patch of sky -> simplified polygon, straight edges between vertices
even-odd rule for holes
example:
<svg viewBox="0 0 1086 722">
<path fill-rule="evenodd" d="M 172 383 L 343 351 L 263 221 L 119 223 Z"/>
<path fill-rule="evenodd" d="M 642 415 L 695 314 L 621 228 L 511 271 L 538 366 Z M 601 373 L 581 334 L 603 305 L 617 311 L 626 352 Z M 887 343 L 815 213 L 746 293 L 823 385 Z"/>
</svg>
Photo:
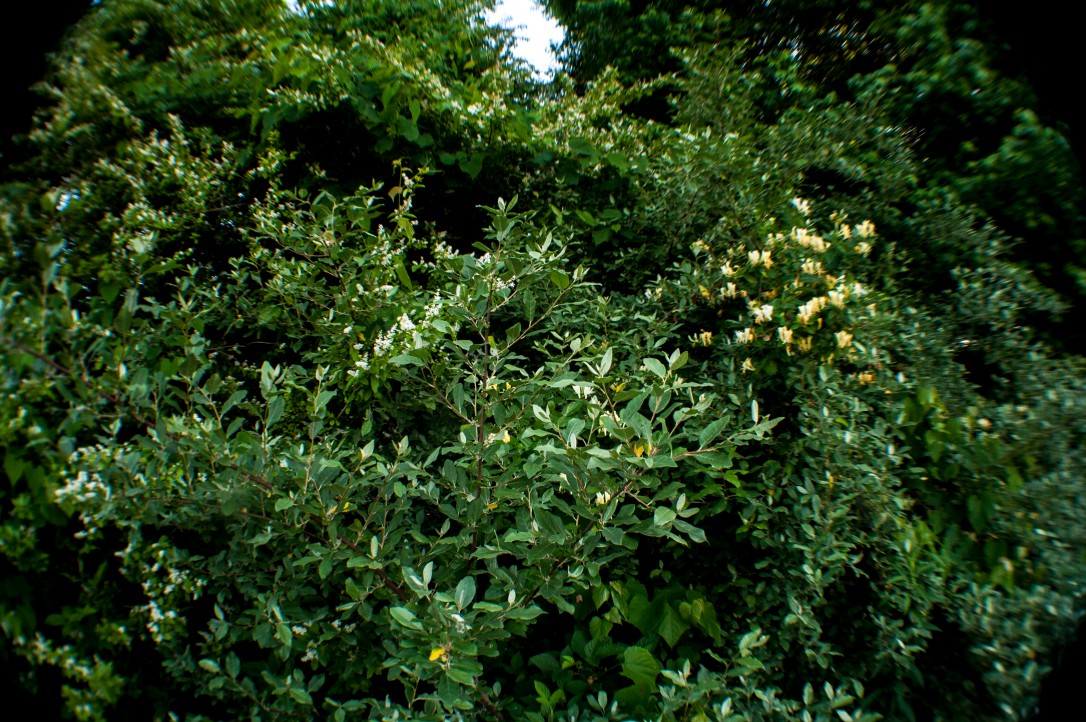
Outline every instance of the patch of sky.
<svg viewBox="0 0 1086 722">
<path fill-rule="evenodd" d="M 539 2 L 532 0 L 499 0 L 484 16 L 485 23 L 507 29 L 514 33 L 513 54 L 531 66 L 537 79 L 550 80 L 560 67 L 554 49 L 564 40 L 565 30 L 557 21 L 548 15 Z M 304 0 L 283 0 L 288 10 L 297 15 L 306 15 Z M 319 0 L 319 4 L 327 6 L 333 4 L 333 0 Z"/>
<path fill-rule="evenodd" d="M 565 30 L 558 22 L 548 15 L 539 3 L 532 0 L 499 0 L 493 9 L 486 13 L 485 19 L 488 24 L 508 29 L 514 32 L 515 41 L 512 50 L 514 55 L 528 63 L 534 70 L 536 77 L 541 80 L 550 80 L 560 67 L 554 49 L 564 38 Z"/>
</svg>

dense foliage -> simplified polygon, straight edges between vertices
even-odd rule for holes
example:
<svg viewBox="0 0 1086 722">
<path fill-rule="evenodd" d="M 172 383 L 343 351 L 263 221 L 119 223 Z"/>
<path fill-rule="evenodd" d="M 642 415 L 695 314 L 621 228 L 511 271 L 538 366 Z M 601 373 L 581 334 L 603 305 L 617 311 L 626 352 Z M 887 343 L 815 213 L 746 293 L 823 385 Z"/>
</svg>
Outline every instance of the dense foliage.
<svg viewBox="0 0 1086 722">
<path fill-rule="evenodd" d="M 21 166 L 7 170 L 0 191 L 0 437 L 4 450 L 0 659 L 16 670 L 21 695 L 75 719 L 979 720 L 1028 718 L 1046 667 L 1084 610 L 1086 377 L 1080 357 L 1052 349 L 1059 314 L 1080 301 L 1069 284 L 1081 185 L 1058 133 L 1031 115 L 1026 85 L 985 79 L 986 46 L 954 39 L 958 27 L 945 3 L 848 6 L 848 33 L 809 21 L 825 3 L 734 4 L 731 15 L 693 4 L 553 3 L 571 26 L 570 73 L 542 86 L 507 53 L 508 35 L 481 23 L 482 2 L 102 0 L 71 34 L 55 63 Z M 965 99 L 961 65 L 971 68 L 983 102 L 1018 120 L 999 147 L 949 153 L 937 133 L 965 132 L 911 100 L 919 84 Z M 1010 234 L 1045 243 L 1045 252 L 1015 253 Z M 1056 157 L 1060 185 L 1030 175 Z"/>
</svg>

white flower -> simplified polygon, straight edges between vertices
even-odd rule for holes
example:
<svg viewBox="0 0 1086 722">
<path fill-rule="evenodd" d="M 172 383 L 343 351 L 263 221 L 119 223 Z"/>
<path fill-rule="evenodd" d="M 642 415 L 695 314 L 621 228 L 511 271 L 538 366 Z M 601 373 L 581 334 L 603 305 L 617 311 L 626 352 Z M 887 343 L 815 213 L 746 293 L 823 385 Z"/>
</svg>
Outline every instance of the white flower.
<svg viewBox="0 0 1086 722">
<path fill-rule="evenodd" d="M 853 334 L 846 331 L 842 330 L 835 334 L 838 346 L 843 349 L 848 347 L 852 344 Z"/>
<path fill-rule="evenodd" d="M 752 308 L 752 309 L 756 323 L 760 324 L 771 320 L 774 308 L 773 305 L 763 305 Z"/>
<path fill-rule="evenodd" d="M 792 232 L 792 236 L 800 245 L 820 253 L 825 252 L 828 246 L 824 239 L 820 236 L 810 234 L 806 228 L 794 228 Z"/>
<path fill-rule="evenodd" d="M 783 344 L 787 345 L 791 344 L 793 335 L 793 331 L 791 329 L 782 326 L 777 329 L 778 335 L 780 339 Z"/>
<path fill-rule="evenodd" d="M 761 265 L 767 268 L 772 267 L 771 251 L 767 250 L 763 251 L 754 250 L 747 253 L 751 264 L 755 266 Z"/>
<path fill-rule="evenodd" d="M 794 207 L 801 212 L 804 216 L 808 216 L 810 213 L 810 207 L 809 202 L 799 197 L 794 197 L 791 202 Z"/>
<path fill-rule="evenodd" d="M 798 319 L 804 324 L 809 323 L 812 318 L 825 307 L 827 300 L 823 295 L 810 300 L 798 307 Z"/>
</svg>

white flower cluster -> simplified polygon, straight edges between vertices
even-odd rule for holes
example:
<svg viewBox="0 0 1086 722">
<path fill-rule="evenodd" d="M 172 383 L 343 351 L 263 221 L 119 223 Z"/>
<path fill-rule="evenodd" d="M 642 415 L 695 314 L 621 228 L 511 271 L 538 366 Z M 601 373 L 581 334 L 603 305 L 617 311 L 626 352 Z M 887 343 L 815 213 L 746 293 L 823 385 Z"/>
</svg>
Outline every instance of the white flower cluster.
<svg viewBox="0 0 1086 722">
<path fill-rule="evenodd" d="M 172 598 L 180 595 L 187 600 L 198 600 L 208 580 L 193 576 L 189 570 L 177 567 L 170 563 L 168 546 L 163 543 L 157 543 L 150 548 L 150 559 L 138 559 L 139 573 L 144 579 L 140 585 L 149 601 L 139 609 L 149 615 L 145 625 L 155 641 L 160 643 L 169 640 L 184 622 L 170 603 Z"/>
<path fill-rule="evenodd" d="M 393 326 L 376 337 L 370 351 L 360 357 L 355 363 L 355 368 L 348 370 L 348 376 L 357 377 L 361 371 L 368 370 L 374 358 L 395 355 L 402 352 L 427 347 L 430 343 L 426 336 L 431 332 L 437 332 L 432 323 L 440 313 L 443 303 L 440 293 L 436 293 L 431 301 L 425 308 L 422 321 L 418 325 L 404 312 Z M 361 343 L 354 343 L 354 350 L 361 350 L 365 345 Z M 347 325 L 343 332 L 348 335 L 352 332 L 353 327 Z"/>
<path fill-rule="evenodd" d="M 56 501 L 60 504 L 74 504 L 78 506 L 83 506 L 96 501 L 108 501 L 111 495 L 111 489 L 103 484 L 98 473 L 79 470 L 74 478 L 69 478 L 64 486 L 57 489 L 55 493 Z"/>
<path fill-rule="evenodd" d="M 169 630 L 163 631 L 163 624 L 178 619 L 177 611 L 170 609 L 164 611 L 154 598 L 147 604 L 140 608 L 140 609 L 149 613 L 149 620 L 145 625 L 156 643 L 162 643 L 170 639 Z"/>
</svg>

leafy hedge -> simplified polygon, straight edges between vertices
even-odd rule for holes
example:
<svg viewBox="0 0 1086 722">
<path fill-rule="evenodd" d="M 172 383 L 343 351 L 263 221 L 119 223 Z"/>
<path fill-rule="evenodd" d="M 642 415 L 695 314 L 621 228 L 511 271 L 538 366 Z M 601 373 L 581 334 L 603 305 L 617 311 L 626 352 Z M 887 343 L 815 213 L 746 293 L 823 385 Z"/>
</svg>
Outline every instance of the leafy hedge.
<svg viewBox="0 0 1086 722">
<path fill-rule="evenodd" d="M 1005 238 L 950 196 L 924 196 L 908 139 L 871 105 L 816 98 L 768 123 L 745 112 L 760 87 L 732 65 L 741 47 L 691 50 L 668 82 L 682 91 L 670 126 L 624 111 L 659 85 L 622 83 L 608 71 L 578 90 L 564 77 L 538 88 L 505 52 L 507 36 L 476 21 L 477 3 L 173 2 L 118 0 L 98 4 L 57 57 L 25 166 L 9 171 L 2 191 L 0 317 L 4 470 L 2 653 L 26 694 L 77 719 L 628 719 L 729 720 L 1022 719 L 1030 714 L 1046 665 L 1084 609 L 1083 363 L 1038 344 L 1028 322 L 1063 310 L 1062 300 L 1004 254 Z M 851 185 L 813 185 L 811 167 L 832 158 Z M 798 83 L 801 60 L 772 59 L 761 70 Z M 957 246 L 953 266 L 935 251 Z"/>
</svg>

